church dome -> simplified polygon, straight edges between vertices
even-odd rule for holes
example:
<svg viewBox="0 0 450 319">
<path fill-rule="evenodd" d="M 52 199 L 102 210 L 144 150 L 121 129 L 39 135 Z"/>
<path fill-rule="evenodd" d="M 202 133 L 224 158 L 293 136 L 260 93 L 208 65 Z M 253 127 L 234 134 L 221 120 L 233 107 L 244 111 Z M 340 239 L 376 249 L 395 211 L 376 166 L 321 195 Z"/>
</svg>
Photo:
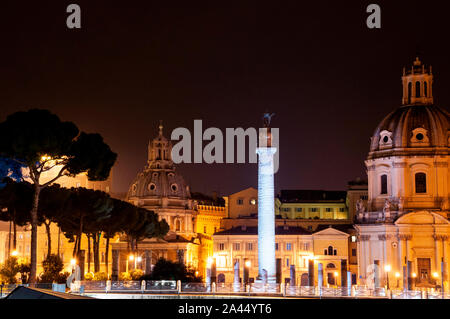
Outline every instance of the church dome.
<svg viewBox="0 0 450 319">
<path fill-rule="evenodd" d="M 382 157 L 412 155 L 449 155 L 449 149 L 450 125 L 449 123 L 450 115 L 446 110 L 440 108 L 433 103 L 432 88 L 432 80 L 431 67 L 427 70 L 417 57 L 411 70 L 403 72 L 403 93 L 402 106 L 394 110 L 383 119 L 377 127 L 371 139 L 370 153 L 367 159 L 373 159 Z"/>
<path fill-rule="evenodd" d="M 129 200 L 150 199 L 160 198 L 179 199 L 185 200 L 191 197 L 190 191 L 183 178 L 177 171 L 171 157 L 172 144 L 168 139 L 163 136 L 162 129 L 162 125 L 159 126 L 159 135 L 149 143 L 148 152 L 148 162 L 143 171 L 139 173 L 131 185 L 128 192 L 127 197 Z"/>
</svg>

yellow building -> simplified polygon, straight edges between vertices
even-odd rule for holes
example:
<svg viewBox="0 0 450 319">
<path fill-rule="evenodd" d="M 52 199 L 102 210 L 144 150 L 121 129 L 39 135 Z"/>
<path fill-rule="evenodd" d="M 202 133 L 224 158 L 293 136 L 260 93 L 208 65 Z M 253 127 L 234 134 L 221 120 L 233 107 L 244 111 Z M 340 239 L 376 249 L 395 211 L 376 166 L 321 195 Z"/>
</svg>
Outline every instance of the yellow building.
<svg viewBox="0 0 450 319">
<path fill-rule="evenodd" d="M 308 286 L 309 261 L 313 262 L 314 284 L 317 285 L 318 275 L 318 264 L 322 263 L 324 271 L 324 285 L 339 285 L 346 280 L 346 270 L 357 270 L 349 267 L 349 234 L 331 227 L 321 227 L 319 231 L 311 232 L 297 226 L 277 226 L 275 230 L 276 234 L 276 248 L 277 282 L 290 282 L 291 267 L 294 267 L 296 276 L 295 280 L 297 285 Z M 214 258 L 216 270 L 217 281 L 231 283 L 234 279 L 234 265 L 239 262 L 241 282 L 242 282 L 244 267 L 249 267 L 249 278 L 250 282 L 254 281 L 258 274 L 258 242 L 257 227 L 248 227 L 243 225 L 239 227 L 235 227 L 214 234 Z M 351 228 L 350 224 L 345 228 Z M 353 276 L 356 280 L 356 272 Z"/>
<path fill-rule="evenodd" d="M 31 226 L 21 227 L 17 227 L 16 235 L 17 243 L 15 253 L 13 246 L 13 232 L 9 230 L 9 222 L 0 222 L 0 263 L 3 263 L 11 254 L 17 256 L 20 262 L 26 263 L 30 261 L 31 230 Z M 71 262 L 74 245 L 60 231 L 58 226 L 54 223 L 50 224 L 51 244 L 51 254 L 59 254 L 64 264 L 64 271 L 71 272 L 72 268 Z M 74 177 L 63 176 L 55 182 L 65 188 L 77 187 L 83 187 L 102 191 L 109 193 L 111 189 L 112 177 L 112 172 L 106 181 L 88 181 L 86 174 L 80 174 Z M 48 237 L 46 229 L 44 225 L 38 227 L 37 254 L 37 274 L 43 273 L 42 262 L 46 257 L 48 252 Z M 84 250 L 86 255 L 85 262 L 85 272 L 89 271 L 94 272 L 93 251 L 91 251 L 91 265 L 88 264 L 88 246 L 87 237 L 83 235 L 81 241 L 81 250 Z M 106 272 L 106 266 L 105 259 L 106 253 L 105 249 L 106 247 L 104 238 L 100 243 L 100 271 Z M 49 180 L 58 172 L 59 167 L 55 167 L 41 177 L 43 181 Z M 111 263 L 111 257 L 109 257 L 109 266 Z M 24 176 L 27 176 L 26 171 L 24 171 Z M 111 256 L 111 249 L 108 255 Z M 9 242 L 11 236 L 11 245 Z"/>
</svg>

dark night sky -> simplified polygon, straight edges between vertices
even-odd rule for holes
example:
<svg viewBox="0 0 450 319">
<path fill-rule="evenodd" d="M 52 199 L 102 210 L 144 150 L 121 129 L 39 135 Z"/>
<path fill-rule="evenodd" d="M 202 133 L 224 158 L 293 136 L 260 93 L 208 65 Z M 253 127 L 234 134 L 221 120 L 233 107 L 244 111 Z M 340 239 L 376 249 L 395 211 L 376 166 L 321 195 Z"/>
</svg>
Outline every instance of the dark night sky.
<svg viewBox="0 0 450 319">
<path fill-rule="evenodd" d="M 400 104 L 402 66 L 409 67 L 418 51 L 426 64 L 432 64 L 435 77 L 433 89 L 436 103 L 446 109 L 449 103 L 450 65 L 448 39 L 447 11 L 439 2 L 387 1 L 273 1 L 263 4 L 259 1 L 121 1 L 41 1 L 1 1 L 0 35 L 2 43 L 0 54 L 0 120 L 15 111 L 38 107 L 50 109 L 63 119 L 73 121 L 81 130 L 100 133 L 119 156 L 114 172 L 114 192 L 125 191 L 132 180 L 145 164 L 148 140 L 156 135 L 159 118 L 164 121 L 166 136 L 176 127 L 193 127 L 193 119 L 202 119 L 205 127 L 260 127 L 262 113 L 267 109 L 276 113 L 272 125 L 280 128 L 280 169 L 275 179 L 277 189 L 345 189 L 347 181 L 365 176 L 364 160 L 368 151 L 370 137 L 378 122 L 389 112 Z M 257 184 L 257 168 L 255 164 L 183 164 L 178 167 L 193 190 L 210 193 L 215 190 L 224 195 Z M 382 11 L 382 30 L 371 30 L 366 27 L 366 6 L 372 2 L 379 3 Z M 82 7 L 82 30 L 71 30 L 66 27 L 66 5 L 74 2 Z"/>
</svg>

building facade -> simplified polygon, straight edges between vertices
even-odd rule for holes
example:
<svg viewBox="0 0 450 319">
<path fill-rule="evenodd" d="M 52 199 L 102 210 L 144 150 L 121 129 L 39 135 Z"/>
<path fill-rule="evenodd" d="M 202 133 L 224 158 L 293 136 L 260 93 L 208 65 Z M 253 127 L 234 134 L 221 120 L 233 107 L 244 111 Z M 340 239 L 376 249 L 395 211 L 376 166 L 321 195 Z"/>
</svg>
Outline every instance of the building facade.
<svg viewBox="0 0 450 319">
<path fill-rule="evenodd" d="M 410 69 L 404 69 L 402 78 L 403 90 L 402 104 L 383 119 L 376 129 L 371 139 L 370 151 L 366 161 L 368 176 L 368 199 L 367 206 L 359 204 L 357 210 L 358 254 L 359 276 L 361 284 L 387 285 L 388 281 L 391 286 L 410 289 L 417 287 L 448 288 L 450 223 L 449 218 L 449 154 L 450 136 L 449 113 L 434 104 L 432 87 L 433 79 L 432 71 L 417 58 Z"/>
<path fill-rule="evenodd" d="M 277 267 L 276 279 L 278 283 L 286 283 L 291 282 L 291 268 L 295 268 L 295 284 L 309 287 L 310 261 L 313 266 L 312 275 L 314 286 L 318 281 L 318 266 L 320 262 L 323 266 L 324 274 L 324 284 L 331 286 L 339 285 L 346 280 L 346 270 L 352 270 L 356 281 L 356 267 L 350 267 L 349 246 L 350 235 L 333 227 L 323 227 L 314 233 L 297 226 L 277 226 L 275 240 L 276 267 Z M 257 227 L 248 227 L 243 225 L 214 234 L 214 253 L 213 257 L 215 262 L 217 281 L 231 283 L 234 279 L 234 267 L 239 261 L 240 273 L 240 281 L 243 282 L 244 267 L 247 267 L 249 272 L 249 282 L 254 282 L 258 275 L 258 242 Z"/>
</svg>

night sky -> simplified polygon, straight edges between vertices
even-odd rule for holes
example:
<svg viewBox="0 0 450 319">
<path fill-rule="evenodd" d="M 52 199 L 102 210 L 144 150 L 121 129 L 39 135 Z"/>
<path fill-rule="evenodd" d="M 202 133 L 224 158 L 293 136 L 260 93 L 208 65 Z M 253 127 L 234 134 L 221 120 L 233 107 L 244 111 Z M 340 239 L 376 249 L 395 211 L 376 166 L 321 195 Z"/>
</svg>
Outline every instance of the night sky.
<svg viewBox="0 0 450 319">
<path fill-rule="evenodd" d="M 439 2 L 389 1 L 266 1 L 144 1 L 1 1 L 0 34 L 0 121 L 15 111 L 46 107 L 64 120 L 73 121 L 81 130 L 100 133 L 119 157 L 114 170 L 113 192 L 124 192 L 146 163 L 148 141 L 157 135 L 159 120 L 163 120 L 166 137 L 177 127 L 193 128 L 193 119 L 202 119 L 204 128 L 211 127 L 261 127 L 261 115 L 266 109 L 276 113 L 271 126 L 280 128 L 280 169 L 275 178 L 276 189 L 314 189 L 345 190 L 347 182 L 357 177 L 366 178 L 364 160 L 368 153 L 369 139 L 379 121 L 401 103 L 401 78 L 403 65 L 410 68 L 417 52 L 425 63 L 433 66 L 435 103 L 448 110 L 449 103 L 450 65 L 448 12 Z M 182 164 L 177 167 L 194 191 L 225 195 L 257 184 L 257 164 Z M 381 6 L 382 28 L 378 30 L 366 28 L 366 6 L 374 2 Z M 81 30 L 66 28 L 66 6 L 74 2 L 81 6 Z"/>
</svg>

